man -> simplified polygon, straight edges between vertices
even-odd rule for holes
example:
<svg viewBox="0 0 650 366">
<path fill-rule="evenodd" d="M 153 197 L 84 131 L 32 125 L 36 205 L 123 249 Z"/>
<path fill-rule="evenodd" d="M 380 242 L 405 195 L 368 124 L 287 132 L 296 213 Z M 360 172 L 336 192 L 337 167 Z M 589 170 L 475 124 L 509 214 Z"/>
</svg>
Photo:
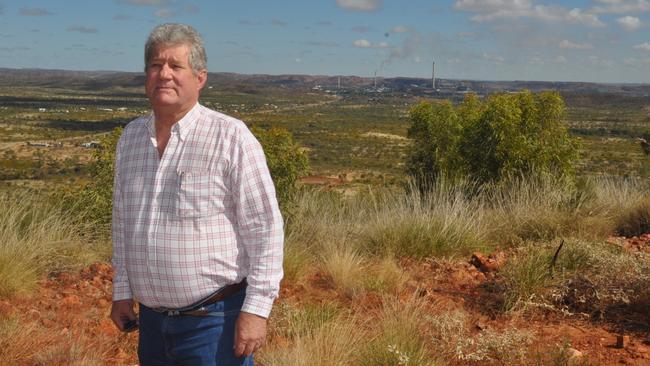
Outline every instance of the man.
<svg viewBox="0 0 650 366">
<path fill-rule="evenodd" d="M 179 24 L 166 24 L 156 27 L 150 34 L 145 47 L 146 93 L 154 114 L 136 119 L 126 126 L 116 150 L 113 208 L 113 244 L 114 288 L 111 318 L 120 330 L 126 331 L 139 325 L 138 355 L 141 365 L 253 365 L 252 354 L 264 344 L 266 332 L 266 321 L 278 292 L 282 271 L 283 228 L 274 188 L 260 144 L 241 121 L 201 106 L 197 101 L 207 79 L 206 58 L 202 40 L 192 27 Z M 140 304 L 140 319 L 135 324 L 134 299 Z"/>
</svg>

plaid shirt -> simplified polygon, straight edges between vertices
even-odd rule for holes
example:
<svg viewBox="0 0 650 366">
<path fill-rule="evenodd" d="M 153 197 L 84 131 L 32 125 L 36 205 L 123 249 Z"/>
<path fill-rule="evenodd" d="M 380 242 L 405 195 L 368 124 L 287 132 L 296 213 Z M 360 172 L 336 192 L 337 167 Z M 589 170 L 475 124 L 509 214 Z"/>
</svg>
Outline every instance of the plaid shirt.
<svg viewBox="0 0 650 366">
<path fill-rule="evenodd" d="M 242 311 L 268 317 L 282 277 L 283 223 L 276 199 L 275 191 L 261 146 L 242 121 L 197 105 L 172 127 L 170 138 L 162 157 L 158 155 L 153 115 L 138 118 L 127 125 L 117 146 L 113 201 L 113 297 L 114 301 L 133 298 L 149 307 L 179 308 L 200 300 L 223 286 L 241 281 L 246 276 L 248 283 L 247 294 Z"/>
</svg>

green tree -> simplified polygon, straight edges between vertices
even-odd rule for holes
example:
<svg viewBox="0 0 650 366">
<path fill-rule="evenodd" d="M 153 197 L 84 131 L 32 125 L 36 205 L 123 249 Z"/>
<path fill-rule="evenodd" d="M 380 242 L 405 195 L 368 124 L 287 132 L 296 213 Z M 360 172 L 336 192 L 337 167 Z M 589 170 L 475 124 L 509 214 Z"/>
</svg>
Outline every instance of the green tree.
<svg viewBox="0 0 650 366">
<path fill-rule="evenodd" d="M 577 151 L 576 141 L 569 137 L 567 129 L 562 122 L 565 106 L 561 96 L 555 92 L 532 93 L 525 91 L 514 94 L 498 94 L 490 96 L 486 101 L 480 101 L 475 95 L 469 94 L 459 106 L 455 107 L 449 102 L 433 103 L 422 102 L 411 110 L 409 136 L 415 141 L 406 163 L 407 171 L 422 190 L 440 175 L 452 178 L 465 177 L 481 183 L 496 182 L 514 175 L 534 173 L 550 174 L 566 177 L 573 177 Z"/>
</svg>

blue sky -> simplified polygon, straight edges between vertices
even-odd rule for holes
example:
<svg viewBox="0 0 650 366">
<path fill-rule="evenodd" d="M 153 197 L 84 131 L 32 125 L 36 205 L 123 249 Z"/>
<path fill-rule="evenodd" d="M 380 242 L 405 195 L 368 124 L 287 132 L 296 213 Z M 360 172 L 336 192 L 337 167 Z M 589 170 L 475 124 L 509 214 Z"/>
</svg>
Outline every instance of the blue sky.
<svg viewBox="0 0 650 366">
<path fill-rule="evenodd" d="M 430 77 L 432 60 L 436 61 L 436 75 L 443 78 L 495 80 L 538 80 L 616 82 L 650 82 L 650 0 L 459 0 L 437 1 L 413 0 L 224 0 L 202 1 L 167 0 L 122 0 L 16 1 L 0 0 L 0 67 L 142 71 L 142 48 L 148 33 L 155 25 L 167 22 L 180 22 L 192 25 L 203 35 L 207 48 L 209 71 L 246 73 L 345 75 Z"/>
</svg>

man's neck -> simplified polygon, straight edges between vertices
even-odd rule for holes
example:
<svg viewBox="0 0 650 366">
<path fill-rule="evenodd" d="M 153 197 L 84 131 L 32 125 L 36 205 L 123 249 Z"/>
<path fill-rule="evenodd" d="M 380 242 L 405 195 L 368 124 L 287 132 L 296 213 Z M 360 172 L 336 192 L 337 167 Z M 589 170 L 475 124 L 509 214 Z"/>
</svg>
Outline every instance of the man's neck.
<svg viewBox="0 0 650 366">
<path fill-rule="evenodd" d="M 187 108 L 179 110 L 178 109 L 162 108 L 154 109 L 155 123 L 157 129 L 165 130 L 169 131 L 173 125 L 179 121 L 193 108 L 195 104 L 193 104 Z"/>
</svg>

